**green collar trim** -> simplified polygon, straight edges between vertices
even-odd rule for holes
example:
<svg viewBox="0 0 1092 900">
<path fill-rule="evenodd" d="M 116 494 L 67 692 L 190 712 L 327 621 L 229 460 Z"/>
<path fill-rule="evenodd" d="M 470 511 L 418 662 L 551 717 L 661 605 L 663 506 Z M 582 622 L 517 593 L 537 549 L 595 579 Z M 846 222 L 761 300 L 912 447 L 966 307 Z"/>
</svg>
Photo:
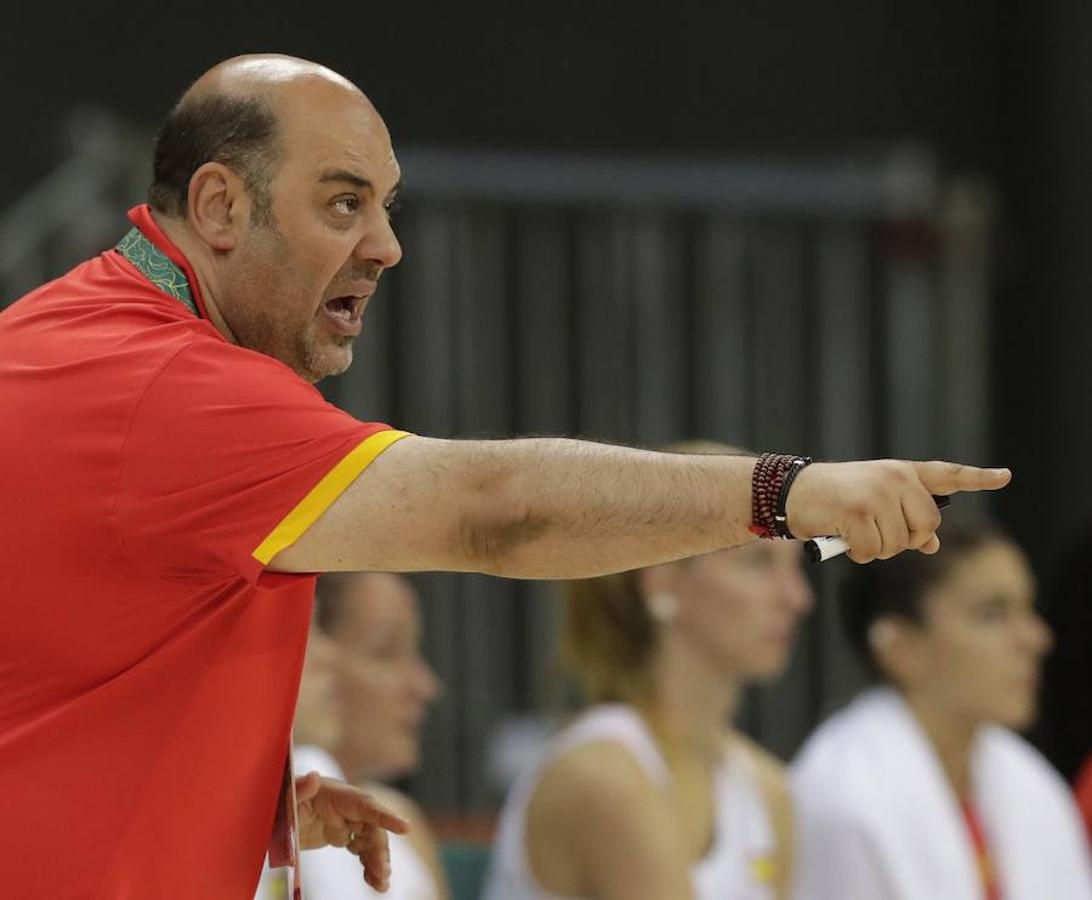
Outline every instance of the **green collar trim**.
<svg viewBox="0 0 1092 900">
<path fill-rule="evenodd" d="M 194 315 L 201 317 L 193 297 L 187 276 L 172 260 L 150 241 L 138 228 L 134 227 L 116 244 L 116 250 L 138 269 L 154 286 L 183 303 Z"/>
</svg>

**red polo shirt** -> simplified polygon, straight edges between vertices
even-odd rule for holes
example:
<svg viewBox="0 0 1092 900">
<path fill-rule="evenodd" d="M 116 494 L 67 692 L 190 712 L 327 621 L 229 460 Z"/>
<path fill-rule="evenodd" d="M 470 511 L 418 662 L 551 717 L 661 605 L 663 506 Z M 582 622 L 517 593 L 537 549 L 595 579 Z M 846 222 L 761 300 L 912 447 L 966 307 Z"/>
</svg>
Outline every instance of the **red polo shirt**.
<svg viewBox="0 0 1092 900">
<path fill-rule="evenodd" d="M 255 890 L 273 821 L 311 612 L 314 578 L 266 571 L 268 559 L 299 536 L 376 455 L 403 433 L 358 421 L 324 401 L 317 391 L 276 359 L 232 345 L 206 320 L 196 281 L 185 260 L 155 224 L 145 206 L 129 213 L 137 229 L 120 245 L 21 299 L 0 317 L 0 897 L 128 900 L 250 898 Z"/>
</svg>

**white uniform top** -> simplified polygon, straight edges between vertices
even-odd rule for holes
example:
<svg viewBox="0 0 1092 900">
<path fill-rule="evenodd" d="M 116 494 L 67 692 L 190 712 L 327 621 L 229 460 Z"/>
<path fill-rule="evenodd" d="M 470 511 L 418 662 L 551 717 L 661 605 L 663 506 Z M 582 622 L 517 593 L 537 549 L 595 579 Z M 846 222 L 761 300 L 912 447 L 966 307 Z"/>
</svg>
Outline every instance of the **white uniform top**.
<svg viewBox="0 0 1092 900">
<path fill-rule="evenodd" d="M 980 900 L 984 894 L 982 860 L 972 840 L 958 796 L 952 788 L 929 737 L 902 695 L 888 687 L 868 690 L 820 726 L 806 742 L 791 770 L 797 834 L 794 886 L 798 900 Z M 1000 727 L 982 726 L 974 737 L 969 756 L 969 798 L 985 835 L 991 867 L 1005 900 L 1092 900 L 1092 865 L 1086 837 L 1068 787 L 1042 756 L 1018 736 Z"/>
<path fill-rule="evenodd" d="M 553 741 L 542 760 L 520 779 L 507 798 L 500 821 L 485 896 L 486 900 L 576 900 L 549 893 L 538 883 L 531 869 L 525 843 L 525 820 L 527 808 L 546 767 L 564 753 L 591 742 L 614 741 L 625 747 L 653 783 L 665 791 L 671 783 L 671 774 L 643 718 L 629 706 L 619 704 L 593 707 Z M 775 840 L 767 809 L 749 753 L 741 746 L 733 745 L 714 774 L 714 839 L 708 854 L 690 868 L 695 900 L 771 900 L 775 895 L 771 880 Z"/>
<path fill-rule="evenodd" d="M 391 869 L 390 888 L 386 894 L 375 893 L 363 880 L 363 869 L 359 860 L 344 848 L 330 847 L 303 851 L 301 855 L 302 881 L 306 900 L 371 900 L 378 897 L 387 900 L 435 900 L 438 894 L 431 872 L 406 837 L 390 834 L 389 839 Z M 323 776 L 344 780 L 344 775 L 334 759 L 324 751 L 314 746 L 300 746 L 293 749 L 293 769 L 297 776 L 316 770 Z M 287 896 L 283 870 L 270 870 L 266 864 L 255 900 L 278 900 Z"/>
</svg>

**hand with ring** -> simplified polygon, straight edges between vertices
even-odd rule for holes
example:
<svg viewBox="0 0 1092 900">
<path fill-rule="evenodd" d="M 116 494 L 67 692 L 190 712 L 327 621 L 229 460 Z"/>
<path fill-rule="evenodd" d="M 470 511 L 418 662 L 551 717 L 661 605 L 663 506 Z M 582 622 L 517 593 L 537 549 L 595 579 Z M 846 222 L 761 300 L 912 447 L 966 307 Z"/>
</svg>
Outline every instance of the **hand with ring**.
<svg viewBox="0 0 1092 900">
<path fill-rule="evenodd" d="M 296 779 L 297 819 L 301 849 L 313 849 L 325 846 L 345 847 L 359 859 L 364 869 L 364 880 L 376 891 L 385 892 L 389 884 L 390 866 L 387 833 L 405 834 L 409 828 L 408 822 L 381 805 L 365 792 L 348 784 L 312 772 Z"/>
</svg>

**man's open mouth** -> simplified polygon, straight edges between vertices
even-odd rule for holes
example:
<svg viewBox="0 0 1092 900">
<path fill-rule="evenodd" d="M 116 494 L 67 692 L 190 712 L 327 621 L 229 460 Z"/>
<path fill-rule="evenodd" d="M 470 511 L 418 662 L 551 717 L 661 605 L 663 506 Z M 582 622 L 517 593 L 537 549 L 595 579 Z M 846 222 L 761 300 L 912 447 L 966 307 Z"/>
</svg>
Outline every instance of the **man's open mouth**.
<svg viewBox="0 0 1092 900">
<path fill-rule="evenodd" d="M 335 297 L 325 302 L 325 308 L 331 316 L 346 323 L 351 323 L 359 320 L 362 314 L 366 298 L 348 295 L 340 297 Z"/>
</svg>

